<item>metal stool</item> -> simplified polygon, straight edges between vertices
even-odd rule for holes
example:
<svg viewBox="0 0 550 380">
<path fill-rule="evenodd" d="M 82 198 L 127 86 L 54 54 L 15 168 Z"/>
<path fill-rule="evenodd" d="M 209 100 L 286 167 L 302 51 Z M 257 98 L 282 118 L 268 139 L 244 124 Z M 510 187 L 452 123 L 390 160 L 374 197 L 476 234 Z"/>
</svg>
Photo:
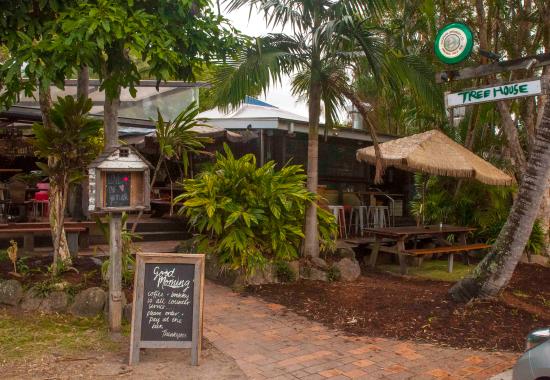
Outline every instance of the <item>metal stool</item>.
<svg viewBox="0 0 550 380">
<path fill-rule="evenodd" d="M 368 220 L 368 206 L 352 206 L 350 213 L 350 217 L 348 233 L 351 234 L 352 223 L 355 225 L 355 235 L 357 236 L 359 230 L 362 237 L 364 233 L 364 229 L 369 225 L 365 224 Z M 355 215 L 355 223 L 352 222 Z"/>
<path fill-rule="evenodd" d="M 344 210 L 344 206 L 334 205 L 329 205 L 328 207 L 332 212 L 335 218 L 339 228 L 339 234 L 340 238 L 347 238 L 347 232 L 345 214 Z"/>
<path fill-rule="evenodd" d="M 375 228 L 383 228 L 388 227 L 390 218 L 389 213 L 389 206 L 369 206 L 367 214 L 368 226 L 371 226 Z"/>
</svg>

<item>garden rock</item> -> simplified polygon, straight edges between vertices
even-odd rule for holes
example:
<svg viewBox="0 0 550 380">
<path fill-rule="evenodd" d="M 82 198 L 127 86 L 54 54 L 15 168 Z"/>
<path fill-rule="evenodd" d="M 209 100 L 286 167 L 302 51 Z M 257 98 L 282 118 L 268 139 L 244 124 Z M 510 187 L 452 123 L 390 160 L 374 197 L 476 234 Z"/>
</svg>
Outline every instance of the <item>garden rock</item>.
<svg viewBox="0 0 550 380">
<path fill-rule="evenodd" d="M 9 280 L 0 282 L 0 304 L 5 304 L 14 306 L 18 304 L 21 300 L 23 296 L 23 290 L 21 285 L 18 281 L 14 280 Z"/>
<path fill-rule="evenodd" d="M 325 260 L 319 257 L 312 257 L 311 260 L 312 264 L 318 268 L 325 270 L 329 267 L 328 266 Z"/>
<path fill-rule="evenodd" d="M 67 308 L 68 304 L 68 296 L 66 292 L 60 291 L 54 291 L 49 294 L 46 298 L 44 298 L 38 310 L 47 313 L 51 313 L 62 312 Z"/>
<path fill-rule="evenodd" d="M 105 291 L 100 288 L 96 287 L 92 287 L 85 290 L 77 294 L 75 298 L 75 302 L 73 304 L 70 308 L 70 313 L 76 316 L 89 317 L 95 316 L 103 311 L 107 297 Z"/>
<path fill-rule="evenodd" d="M 357 258 L 353 249 L 349 247 L 342 247 L 337 249 L 337 256 L 338 256 L 342 258 L 349 258 L 353 260 L 354 260 Z"/>
<path fill-rule="evenodd" d="M 21 309 L 24 311 L 37 311 L 40 307 L 43 300 L 43 296 L 39 295 L 35 291 L 31 289 L 25 293 L 23 299 L 21 303 Z"/>
<path fill-rule="evenodd" d="M 540 255 L 529 255 L 524 254 L 521 259 L 521 262 L 526 263 L 536 264 L 544 266 L 549 266 L 550 261 L 548 257 Z"/>
<path fill-rule="evenodd" d="M 340 274 L 340 279 L 343 281 L 353 281 L 357 279 L 361 274 L 361 270 L 358 262 L 349 258 L 344 258 L 334 265 L 339 270 Z"/>
<path fill-rule="evenodd" d="M 325 271 L 318 269 L 314 267 L 302 267 L 301 270 L 301 277 L 307 279 L 327 282 L 328 281 L 327 274 Z"/>
<path fill-rule="evenodd" d="M 300 269 L 300 262 L 297 260 L 287 263 L 295 275 L 296 279 L 299 277 Z"/>
</svg>

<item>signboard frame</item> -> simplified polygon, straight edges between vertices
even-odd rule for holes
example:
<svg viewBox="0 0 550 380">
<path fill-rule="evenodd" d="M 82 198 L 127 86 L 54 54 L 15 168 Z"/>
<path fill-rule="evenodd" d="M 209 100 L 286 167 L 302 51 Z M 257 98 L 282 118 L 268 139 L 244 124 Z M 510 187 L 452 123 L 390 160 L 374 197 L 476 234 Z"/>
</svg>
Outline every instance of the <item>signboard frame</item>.
<svg viewBox="0 0 550 380">
<path fill-rule="evenodd" d="M 449 92 L 445 93 L 445 108 L 450 109 L 484 103 L 499 101 L 503 101 L 515 99 L 523 97 L 539 96 L 540 95 L 548 94 L 548 84 L 541 78 L 530 78 L 504 83 L 499 83 L 481 87 L 464 89 L 458 92 L 451 93 Z M 449 104 L 449 98 L 452 96 L 461 96 L 463 94 L 470 92 L 485 92 L 496 88 L 508 86 L 520 86 L 524 84 L 534 83 L 539 81 L 540 91 L 535 93 L 531 92 L 512 94 L 507 95 L 503 98 L 485 97 L 479 99 L 475 99 L 466 103 L 456 104 Z"/>
<path fill-rule="evenodd" d="M 129 364 L 132 365 L 139 362 L 140 348 L 191 348 L 191 365 L 198 365 L 200 358 L 203 322 L 205 254 L 148 253 L 137 252 L 136 256 L 132 319 L 131 328 Z M 145 279 L 145 266 L 148 264 L 172 264 L 176 265 L 181 264 L 194 265 L 194 279 L 192 325 L 192 337 L 191 341 L 143 341 L 141 338 L 141 330 L 144 301 Z"/>
<path fill-rule="evenodd" d="M 453 22 L 442 27 L 437 33 L 434 43 L 434 50 L 437 57 L 440 61 L 446 64 L 457 64 L 467 59 L 471 55 L 473 48 L 473 34 L 468 25 L 460 22 Z M 458 53 L 454 56 L 448 56 L 441 45 L 445 43 L 445 39 L 450 36 L 453 36 L 459 39 L 460 44 L 455 47 L 455 50 L 458 49 Z"/>
</svg>

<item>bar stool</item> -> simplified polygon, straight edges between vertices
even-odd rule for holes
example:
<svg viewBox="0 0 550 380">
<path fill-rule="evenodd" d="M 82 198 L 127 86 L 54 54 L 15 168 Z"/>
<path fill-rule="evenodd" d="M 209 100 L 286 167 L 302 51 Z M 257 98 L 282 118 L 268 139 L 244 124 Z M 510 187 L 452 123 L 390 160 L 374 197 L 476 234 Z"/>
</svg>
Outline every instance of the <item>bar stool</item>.
<svg viewBox="0 0 550 380">
<path fill-rule="evenodd" d="M 344 206 L 336 205 L 329 205 L 328 207 L 332 212 L 335 218 L 339 228 L 339 234 L 340 238 L 347 237 L 346 219 L 345 218 Z"/>
<path fill-rule="evenodd" d="M 387 227 L 390 219 L 389 212 L 389 206 L 369 206 L 367 214 L 367 224 L 375 228 L 383 228 Z"/>
<path fill-rule="evenodd" d="M 368 206 L 354 206 L 351 208 L 350 215 L 349 226 L 348 233 L 351 234 L 352 223 L 355 225 L 355 235 L 358 236 L 358 230 L 360 230 L 361 237 L 363 236 L 365 227 L 369 225 L 365 224 L 368 220 Z M 355 223 L 353 223 L 353 219 L 355 216 Z"/>
</svg>

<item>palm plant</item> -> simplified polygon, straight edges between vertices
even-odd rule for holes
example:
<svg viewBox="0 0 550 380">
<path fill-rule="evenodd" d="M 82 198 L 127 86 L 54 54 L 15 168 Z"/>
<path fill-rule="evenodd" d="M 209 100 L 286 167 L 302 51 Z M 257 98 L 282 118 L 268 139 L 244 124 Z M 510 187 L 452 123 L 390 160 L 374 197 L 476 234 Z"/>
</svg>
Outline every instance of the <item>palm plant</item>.
<svg viewBox="0 0 550 380">
<path fill-rule="evenodd" d="M 162 164 L 167 160 L 175 159 L 181 162 L 183 166 L 184 175 L 187 176 L 189 164 L 189 158 L 191 154 L 206 153 L 203 149 L 207 143 L 212 143 L 212 138 L 201 136 L 192 128 L 203 126 L 208 127 L 208 125 L 202 123 L 196 119 L 199 109 L 196 103 L 192 102 L 172 121 L 165 122 L 159 110 L 157 112 L 156 136 L 159 147 L 159 158 L 152 177 L 151 186 L 155 181 Z"/>
<path fill-rule="evenodd" d="M 277 33 L 255 39 L 237 61 L 224 66 L 219 70 L 216 85 L 218 104 L 223 106 L 239 104 L 247 94 L 265 91 L 270 85 L 281 80 L 282 75 L 292 75 L 295 93 L 303 95 L 308 99 L 309 115 L 307 185 L 309 191 L 316 192 L 318 183 L 318 143 L 321 100 L 325 105 L 328 124 L 334 119 L 338 109 L 344 105 L 346 99 L 352 102 L 364 116 L 372 136 L 379 158 L 375 129 L 368 116 L 368 108 L 355 91 L 348 74 L 361 64 L 369 68 L 369 73 L 383 86 L 382 77 L 396 85 L 392 88 L 399 88 L 398 82 L 415 68 L 403 66 L 406 62 L 385 45 L 382 31 L 374 25 L 378 17 L 389 6 L 385 0 L 233 0 L 229 4 L 229 11 L 247 5 L 257 8 L 265 14 L 266 22 L 273 26 L 292 27 L 292 35 Z M 307 210 L 304 251 L 307 255 L 318 256 L 319 250 L 316 212 L 318 208 L 312 203 Z M 377 165 L 380 174 L 381 165 Z"/>
<path fill-rule="evenodd" d="M 191 154 L 208 153 L 202 150 L 206 144 L 213 141 L 210 137 L 200 136 L 193 128 L 201 126 L 208 127 L 208 125 L 202 123 L 196 119 L 199 112 L 199 108 L 195 102 L 192 102 L 172 121 L 165 122 L 159 110 L 157 110 L 156 136 L 159 147 L 159 157 L 152 176 L 150 185 L 152 189 L 162 165 L 168 160 L 177 159 L 183 166 L 183 174 L 187 176 Z M 135 232 L 143 212 L 141 210 L 132 226 L 131 234 Z"/>
<path fill-rule="evenodd" d="M 51 124 L 48 128 L 42 124 L 33 124 L 33 130 L 35 137 L 33 142 L 37 156 L 48 160 L 48 164 L 36 163 L 50 178 L 50 198 L 49 217 L 52 230 L 52 237 L 54 249 L 54 268 L 56 268 L 58 258 L 60 258 L 64 266 L 71 263 L 70 255 L 64 229 L 64 212 L 66 208 L 69 188 L 70 183 L 81 178 L 84 169 L 98 152 L 94 138 L 98 135 L 102 125 L 100 120 L 89 118 L 88 114 L 92 106 L 92 100 L 81 97 L 76 100 L 71 95 L 58 99 L 52 108 L 50 116 Z"/>
</svg>

